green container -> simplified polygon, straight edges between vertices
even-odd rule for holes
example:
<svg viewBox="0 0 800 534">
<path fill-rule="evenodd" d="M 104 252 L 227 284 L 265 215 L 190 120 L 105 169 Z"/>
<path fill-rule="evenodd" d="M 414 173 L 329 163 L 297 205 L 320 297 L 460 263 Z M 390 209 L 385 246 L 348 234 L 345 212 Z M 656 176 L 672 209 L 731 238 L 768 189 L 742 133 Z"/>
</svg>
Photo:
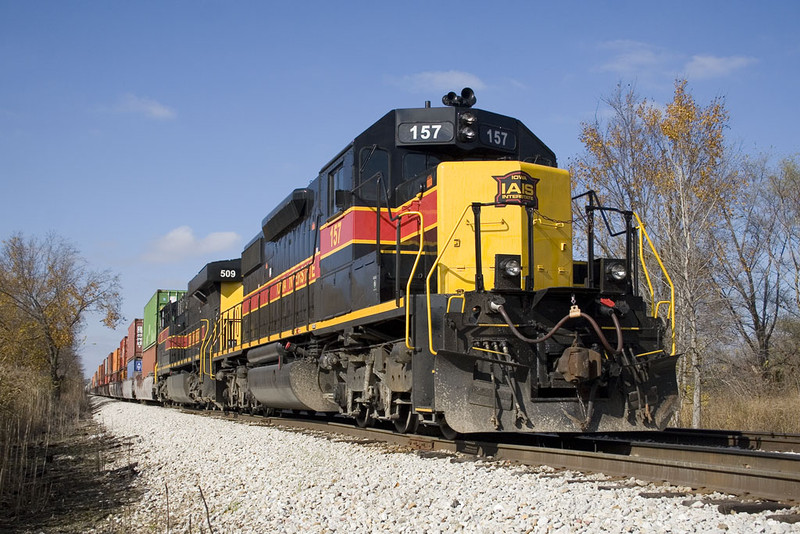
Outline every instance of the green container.
<svg viewBox="0 0 800 534">
<path fill-rule="evenodd" d="M 157 290 L 153 296 L 145 306 L 144 310 L 143 325 L 143 335 L 142 339 L 144 351 L 156 343 L 158 334 L 162 328 L 160 317 L 160 312 L 166 304 L 177 301 L 187 292 L 184 290 Z"/>
</svg>

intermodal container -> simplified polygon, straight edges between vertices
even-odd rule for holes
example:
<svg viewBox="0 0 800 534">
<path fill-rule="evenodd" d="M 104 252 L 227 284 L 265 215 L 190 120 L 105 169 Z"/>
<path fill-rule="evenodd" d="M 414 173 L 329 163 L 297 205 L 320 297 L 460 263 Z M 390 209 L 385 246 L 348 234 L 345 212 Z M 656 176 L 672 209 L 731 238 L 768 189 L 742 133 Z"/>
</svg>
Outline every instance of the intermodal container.
<svg viewBox="0 0 800 534">
<path fill-rule="evenodd" d="M 185 294 L 186 290 L 157 290 L 153 296 L 145 306 L 144 310 L 143 325 L 142 349 L 146 350 L 155 345 L 158 333 L 161 329 L 160 311 L 166 305 L 171 302 L 175 302 Z"/>
<path fill-rule="evenodd" d="M 113 371 L 113 365 L 112 361 L 114 356 L 113 352 L 106 357 L 105 364 L 105 383 L 107 384 L 110 382 Z"/>
<path fill-rule="evenodd" d="M 142 354 L 142 376 L 145 377 L 149 375 L 154 373 L 154 369 L 156 357 L 156 345 L 149 348 L 144 350 Z"/>
<path fill-rule="evenodd" d="M 112 368 L 111 370 L 113 375 L 117 374 L 120 369 L 119 361 L 120 362 L 119 348 L 116 348 L 112 354 Z"/>
<path fill-rule="evenodd" d="M 135 319 L 128 328 L 128 334 L 126 338 L 126 363 L 137 358 L 141 358 L 143 343 L 143 319 Z"/>
</svg>

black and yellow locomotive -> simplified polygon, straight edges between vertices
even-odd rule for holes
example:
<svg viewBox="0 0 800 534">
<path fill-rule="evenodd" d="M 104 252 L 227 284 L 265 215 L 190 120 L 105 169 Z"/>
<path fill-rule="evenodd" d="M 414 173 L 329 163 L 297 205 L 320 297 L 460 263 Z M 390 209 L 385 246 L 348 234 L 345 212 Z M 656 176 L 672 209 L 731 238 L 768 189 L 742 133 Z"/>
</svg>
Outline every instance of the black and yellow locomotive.
<svg viewBox="0 0 800 534">
<path fill-rule="evenodd" d="M 555 154 L 518 120 L 474 108 L 475 95 L 467 89 L 444 96 L 445 107 L 394 110 L 384 115 L 324 166 L 308 186 L 296 189 L 263 219 L 262 227 L 238 259 L 208 264 L 190 283 L 185 297 L 161 310 L 164 327 L 158 339 L 155 393 L 160 400 L 256 411 L 295 410 L 346 414 L 365 426 L 377 420 L 392 421 L 399 432 L 413 431 L 419 423 L 439 426 L 445 434 L 494 431 L 541 432 L 584 430 L 598 431 L 663 427 L 673 411 L 677 392 L 674 353 L 662 319 L 653 316 L 660 306 L 638 296 L 638 258 L 641 224 L 630 211 L 601 209 L 591 196 L 587 212 L 591 221 L 597 211 L 620 213 L 625 221 L 625 253 L 618 258 L 595 258 L 592 225 L 587 238 L 588 262 L 573 261 L 573 203 L 569 173 L 556 167 Z"/>
</svg>

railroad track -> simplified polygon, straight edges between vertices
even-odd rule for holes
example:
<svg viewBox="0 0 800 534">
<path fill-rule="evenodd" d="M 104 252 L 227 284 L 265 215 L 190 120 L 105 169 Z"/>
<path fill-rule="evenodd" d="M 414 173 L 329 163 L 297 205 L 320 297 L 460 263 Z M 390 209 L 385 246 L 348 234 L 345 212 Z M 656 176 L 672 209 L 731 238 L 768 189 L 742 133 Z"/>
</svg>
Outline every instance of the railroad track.
<svg viewBox="0 0 800 534">
<path fill-rule="evenodd" d="M 655 432 L 614 435 L 540 435 L 500 434 L 469 436 L 453 441 L 434 436 L 418 434 L 398 434 L 390 430 L 377 428 L 357 428 L 349 422 L 313 419 L 290 419 L 281 417 L 227 416 L 218 412 L 191 412 L 226 418 L 234 417 L 246 423 L 341 435 L 367 442 L 379 442 L 422 451 L 457 453 L 510 461 L 526 465 L 542 465 L 584 472 L 592 472 L 678 486 L 688 486 L 700 491 L 717 491 L 736 495 L 741 498 L 762 499 L 795 505 L 800 504 L 800 454 L 770 452 L 743 447 L 743 440 L 731 440 L 731 434 L 744 435 L 740 433 L 675 429 L 662 433 Z M 746 433 L 750 438 L 747 444 L 752 447 L 757 443 L 773 448 L 775 442 L 766 440 L 766 434 Z M 791 447 L 791 434 L 776 440 Z M 687 438 L 682 443 L 675 440 L 682 435 Z M 708 445 L 710 435 L 714 437 L 712 445 Z M 761 435 L 761 440 L 751 439 Z"/>
</svg>

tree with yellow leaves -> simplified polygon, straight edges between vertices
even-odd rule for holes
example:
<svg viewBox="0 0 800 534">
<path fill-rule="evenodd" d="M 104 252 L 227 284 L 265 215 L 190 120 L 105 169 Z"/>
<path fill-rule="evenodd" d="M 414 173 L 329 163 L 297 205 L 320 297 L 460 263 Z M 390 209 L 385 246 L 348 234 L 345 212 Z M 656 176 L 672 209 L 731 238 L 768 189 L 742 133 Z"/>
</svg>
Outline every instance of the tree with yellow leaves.
<svg viewBox="0 0 800 534">
<path fill-rule="evenodd" d="M 687 80 L 677 80 L 672 101 L 663 108 L 638 97 L 633 88 L 618 86 L 615 94 L 605 100 L 613 112 L 608 120 L 582 124 L 581 138 L 587 152 L 572 164 L 571 169 L 578 182 L 597 191 L 606 203 L 629 206 L 641 215 L 657 239 L 656 245 L 675 283 L 676 297 L 676 328 L 679 353 L 684 354 L 679 368 L 684 401 L 691 401 L 693 427 L 700 424 L 702 354 L 710 340 L 701 334 L 703 322 L 713 316 L 715 295 L 710 276 L 713 270 L 713 232 L 722 213 L 729 208 L 739 185 L 728 176 L 724 135 L 728 114 L 721 99 L 715 99 L 706 107 L 699 106 L 687 90 Z"/>
<path fill-rule="evenodd" d="M 49 374 L 55 398 L 59 395 L 65 370 L 71 362 L 65 359 L 74 358 L 78 337 L 88 314 L 99 313 L 104 324 L 113 329 L 121 319 L 119 311 L 121 301 L 118 278 L 106 271 L 102 272 L 91 270 L 75 248 L 60 237 L 51 234 L 43 239 L 28 238 L 16 233 L 3 242 L 0 255 L 0 358 L 3 363 Z"/>
</svg>

